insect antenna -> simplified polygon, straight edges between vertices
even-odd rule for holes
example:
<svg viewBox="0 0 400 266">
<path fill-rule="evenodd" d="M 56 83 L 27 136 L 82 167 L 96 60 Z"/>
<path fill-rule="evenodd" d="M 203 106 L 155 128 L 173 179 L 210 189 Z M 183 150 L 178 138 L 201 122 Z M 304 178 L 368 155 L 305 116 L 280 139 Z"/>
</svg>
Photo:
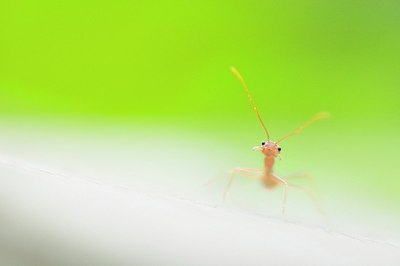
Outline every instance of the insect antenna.
<svg viewBox="0 0 400 266">
<path fill-rule="evenodd" d="M 249 92 L 245 82 L 243 78 L 236 68 L 232 66 L 231 69 L 231 70 L 236 76 L 240 81 L 251 104 L 262 126 L 263 127 L 268 139 L 268 141 L 270 140 L 270 136 L 267 128 L 262 119 L 254 102 L 254 101 Z"/>
<path fill-rule="evenodd" d="M 307 121 L 302 125 L 290 133 L 289 133 L 275 142 L 278 143 L 279 143 L 295 134 L 297 134 L 301 132 L 304 129 L 314 123 L 320 120 L 329 118 L 330 116 L 330 114 L 326 112 L 321 112 L 316 114 Z"/>
</svg>

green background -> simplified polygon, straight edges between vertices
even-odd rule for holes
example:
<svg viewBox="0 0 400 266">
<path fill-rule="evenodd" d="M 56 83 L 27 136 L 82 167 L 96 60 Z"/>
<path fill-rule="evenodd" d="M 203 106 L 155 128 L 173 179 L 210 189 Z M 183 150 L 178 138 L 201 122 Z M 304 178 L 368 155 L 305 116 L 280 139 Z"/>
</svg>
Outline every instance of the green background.
<svg viewBox="0 0 400 266">
<path fill-rule="evenodd" d="M 226 153 L 234 157 L 232 165 L 238 162 L 250 166 L 259 166 L 262 158 L 249 150 L 265 138 L 240 84 L 228 68 L 233 65 L 242 73 L 274 140 L 281 137 L 318 111 L 329 111 L 333 117 L 282 143 L 284 160 L 278 167 L 284 174 L 304 170 L 312 172 L 323 186 L 334 195 L 342 193 L 361 193 L 372 202 L 378 202 L 399 209 L 400 197 L 400 179 L 398 167 L 399 134 L 400 40 L 400 2 L 384 0 L 350 1 L 158 1 L 5 1 L 0 2 L 0 113 L 2 118 L 26 121 L 33 119 L 52 119 L 60 123 L 71 121 L 99 121 L 112 124 L 117 120 L 152 130 L 178 129 L 190 136 L 196 134 L 227 146 Z"/>
</svg>

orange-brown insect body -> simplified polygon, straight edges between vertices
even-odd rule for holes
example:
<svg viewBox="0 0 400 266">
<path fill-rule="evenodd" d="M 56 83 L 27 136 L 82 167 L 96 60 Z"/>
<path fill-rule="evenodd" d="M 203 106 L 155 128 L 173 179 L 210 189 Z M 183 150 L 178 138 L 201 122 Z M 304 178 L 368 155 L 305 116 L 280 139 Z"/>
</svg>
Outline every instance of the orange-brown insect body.
<svg viewBox="0 0 400 266">
<path fill-rule="evenodd" d="M 264 161 L 264 170 L 263 177 L 262 179 L 267 188 L 272 188 L 279 184 L 276 177 L 273 173 L 273 167 L 275 162 L 275 158 L 279 156 L 280 154 L 279 147 L 276 143 L 272 141 L 269 141 L 260 147 L 261 151 L 265 156 Z"/>
<path fill-rule="evenodd" d="M 227 187 L 224 193 L 224 199 L 230 187 L 234 176 L 238 174 L 255 178 L 261 179 L 267 188 L 273 188 L 280 184 L 284 185 L 285 189 L 283 209 L 284 214 L 288 187 L 296 188 L 306 192 L 305 190 L 295 185 L 290 184 L 284 179 L 274 174 L 273 169 L 274 164 L 277 157 L 280 158 L 281 147 L 277 144 L 293 135 L 301 132 L 305 128 L 317 121 L 323 119 L 328 118 L 330 114 L 322 112 L 315 115 L 305 123 L 290 133 L 279 139 L 275 142 L 270 139 L 270 134 L 259 113 L 253 99 L 250 94 L 242 76 L 233 66 L 230 70 L 235 74 L 242 84 L 243 87 L 256 115 L 266 134 L 267 138 L 267 142 L 262 142 L 260 146 L 257 146 L 252 149 L 261 151 L 264 156 L 264 169 L 238 167 L 233 170 Z"/>
</svg>

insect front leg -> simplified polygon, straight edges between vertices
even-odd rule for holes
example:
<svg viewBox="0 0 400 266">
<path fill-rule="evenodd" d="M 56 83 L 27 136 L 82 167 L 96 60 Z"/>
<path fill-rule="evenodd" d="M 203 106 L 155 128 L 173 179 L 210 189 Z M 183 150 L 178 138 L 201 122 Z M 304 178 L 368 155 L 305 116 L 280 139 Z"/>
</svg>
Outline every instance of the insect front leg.
<svg viewBox="0 0 400 266">
<path fill-rule="evenodd" d="M 289 185 L 287 181 L 275 175 L 274 174 L 274 179 L 275 177 L 277 181 L 283 185 L 284 185 L 284 195 L 282 209 L 282 215 L 285 215 L 286 207 L 288 192 Z"/>
<path fill-rule="evenodd" d="M 248 178 L 261 179 L 262 177 L 262 175 L 261 175 L 264 169 L 255 168 L 251 168 L 237 167 L 238 168 L 234 168 L 229 174 L 228 184 L 227 185 L 225 189 L 221 203 L 223 203 L 226 199 L 228 193 L 231 187 L 234 177 L 238 175 L 248 177 Z"/>
<path fill-rule="evenodd" d="M 306 172 L 300 172 L 302 173 L 297 173 L 286 176 L 285 175 L 285 180 L 294 179 L 299 179 L 297 178 L 301 179 L 303 178 L 307 179 L 311 182 L 315 181 L 314 180 L 314 177 L 308 173 Z"/>
</svg>

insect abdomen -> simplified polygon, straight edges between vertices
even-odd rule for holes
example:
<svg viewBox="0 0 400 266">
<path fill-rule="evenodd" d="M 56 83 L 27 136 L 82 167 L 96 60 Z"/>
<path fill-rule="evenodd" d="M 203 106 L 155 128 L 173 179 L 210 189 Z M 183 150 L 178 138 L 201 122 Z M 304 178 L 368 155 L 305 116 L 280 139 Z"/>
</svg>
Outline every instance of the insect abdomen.
<svg viewBox="0 0 400 266">
<path fill-rule="evenodd" d="M 278 186 L 278 183 L 276 179 L 274 178 L 273 174 L 269 173 L 266 173 L 264 177 L 263 176 L 263 181 L 264 185 L 268 188 L 274 188 L 277 184 Z"/>
</svg>

